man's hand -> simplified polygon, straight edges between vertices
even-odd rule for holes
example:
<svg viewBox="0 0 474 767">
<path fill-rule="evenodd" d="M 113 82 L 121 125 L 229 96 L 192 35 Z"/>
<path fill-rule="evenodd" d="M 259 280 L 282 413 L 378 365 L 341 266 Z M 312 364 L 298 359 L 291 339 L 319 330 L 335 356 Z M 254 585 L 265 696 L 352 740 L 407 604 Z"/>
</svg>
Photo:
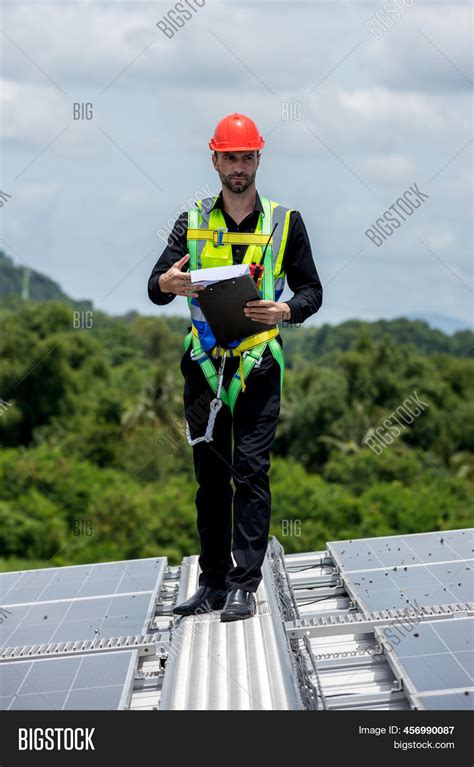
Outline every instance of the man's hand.
<svg viewBox="0 0 474 767">
<path fill-rule="evenodd" d="M 291 310 L 287 303 L 265 300 L 256 300 L 247 302 L 244 308 L 244 314 L 251 319 L 266 324 L 273 325 L 284 320 L 289 320 L 291 315 Z"/>
<path fill-rule="evenodd" d="M 181 296 L 199 298 L 199 291 L 203 290 L 205 286 L 197 284 L 191 285 L 191 274 L 188 272 L 182 272 L 181 268 L 189 259 L 189 254 L 187 254 L 173 264 L 173 266 L 159 277 L 159 287 L 164 292 L 169 292 Z"/>
</svg>

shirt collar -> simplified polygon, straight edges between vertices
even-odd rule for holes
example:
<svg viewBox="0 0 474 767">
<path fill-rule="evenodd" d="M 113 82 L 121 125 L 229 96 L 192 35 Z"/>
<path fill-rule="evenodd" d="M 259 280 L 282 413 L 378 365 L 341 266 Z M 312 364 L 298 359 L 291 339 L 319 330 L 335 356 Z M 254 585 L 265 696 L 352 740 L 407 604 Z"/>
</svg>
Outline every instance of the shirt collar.
<svg viewBox="0 0 474 767">
<path fill-rule="evenodd" d="M 263 206 L 259 195 L 257 190 L 256 195 L 256 199 L 254 209 L 254 211 L 259 211 L 257 212 L 263 213 Z M 217 197 L 214 204 L 211 209 L 217 208 L 222 210 L 222 190 Z"/>
</svg>

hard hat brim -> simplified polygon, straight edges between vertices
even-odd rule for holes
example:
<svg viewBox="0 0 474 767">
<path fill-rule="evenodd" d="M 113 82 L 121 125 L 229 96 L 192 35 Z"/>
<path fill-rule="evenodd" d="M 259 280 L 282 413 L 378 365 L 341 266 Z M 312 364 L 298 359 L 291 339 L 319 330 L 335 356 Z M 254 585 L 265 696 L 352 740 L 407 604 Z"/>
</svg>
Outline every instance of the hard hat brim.
<svg viewBox="0 0 474 767">
<path fill-rule="evenodd" d="M 209 148 L 214 151 L 220 152 L 233 151 L 257 151 L 263 148 L 266 142 L 262 139 L 257 145 L 251 146 L 227 146 L 225 147 L 212 140 L 209 143 Z"/>
</svg>

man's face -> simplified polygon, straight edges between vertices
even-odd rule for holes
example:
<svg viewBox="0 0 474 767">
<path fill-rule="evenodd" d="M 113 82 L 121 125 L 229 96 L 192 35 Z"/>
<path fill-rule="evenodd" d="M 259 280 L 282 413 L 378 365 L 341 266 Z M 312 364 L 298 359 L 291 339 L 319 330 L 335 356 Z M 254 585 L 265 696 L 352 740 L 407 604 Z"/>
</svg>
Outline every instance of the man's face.
<svg viewBox="0 0 474 767">
<path fill-rule="evenodd" d="M 214 166 L 219 175 L 222 185 L 235 193 L 242 193 L 254 183 L 260 159 L 257 151 L 243 151 L 241 152 L 217 152 L 217 158 L 214 154 L 212 158 Z"/>
</svg>

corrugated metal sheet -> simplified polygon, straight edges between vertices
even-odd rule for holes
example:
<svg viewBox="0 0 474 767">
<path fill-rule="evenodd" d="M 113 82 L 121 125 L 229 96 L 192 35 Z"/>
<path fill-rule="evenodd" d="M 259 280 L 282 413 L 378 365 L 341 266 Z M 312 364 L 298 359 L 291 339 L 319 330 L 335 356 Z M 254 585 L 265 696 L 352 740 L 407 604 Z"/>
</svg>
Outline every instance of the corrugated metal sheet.
<svg viewBox="0 0 474 767">
<path fill-rule="evenodd" d="M 263 572 L 263 579 L 256 594 L 257 615 L 244 621 L 221 623 L 219 612 L 176 619 L 171 635 L 171 646 L 166 668 L 160 705 L 161 710 L 286 710 L 303 708 L 292 668 L 290 654 L 280 614 L 276 605 L 270 569 L 266 561 Z M 198 558 L 194 556 L 184 559 L 177 602 L 188 598 L 198 588 Z"/>
</svg>

